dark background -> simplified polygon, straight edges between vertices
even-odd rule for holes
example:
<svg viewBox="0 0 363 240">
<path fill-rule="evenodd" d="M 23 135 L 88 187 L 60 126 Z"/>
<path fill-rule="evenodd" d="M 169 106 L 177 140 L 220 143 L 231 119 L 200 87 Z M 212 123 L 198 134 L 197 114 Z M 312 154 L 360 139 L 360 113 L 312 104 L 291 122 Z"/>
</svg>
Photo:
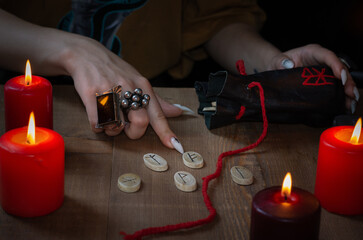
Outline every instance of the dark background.
<svg viewBox="0 0 363 240">
<path fill-rule="evenodd" d="M 344 54 L 348 56 L 362 69 L 362 62 L 363 24 L 363 1 L 359 0 L 321 1 L 317 0 L 295 1 L 277 0 L 279 1 L 263 0 L 258 0 L 259 4 L 265 11 L 267 15 L 267 20 L 261 32 L 262 36 L 274 44 L 283 51 L 311 43 L 317 43 L 333 51 L 338 54 Z"/>
</svg>

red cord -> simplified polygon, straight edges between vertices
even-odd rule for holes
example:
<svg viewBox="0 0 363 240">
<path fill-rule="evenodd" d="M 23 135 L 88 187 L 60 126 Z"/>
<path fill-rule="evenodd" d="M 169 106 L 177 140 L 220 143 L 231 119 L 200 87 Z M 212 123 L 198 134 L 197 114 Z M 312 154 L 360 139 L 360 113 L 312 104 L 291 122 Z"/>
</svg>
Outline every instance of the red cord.
<svg viewBox="0 0 363 240">
<path fill-rule="evenodd" d="M 241 75 L 245 76 L 247 75 L 245 69 L 244 61 L 242 60 L 238 60 L 236 63 L 236 67 L 238 71 Z"/>
<path fill-rule="evenodd" d="M 123 235 L 125 240 L 141 239 L 144 236 L 166 232 L 175 231 L 177 230 L 190 228 L 209 223 L 214 219 L 217 213 L 215 208 L 214 208 L 207 192 L 209 182 L 214 179 L 219 177 L 221 173 L 223 166 L 222 162 L 223 158 L 229 156 L 244 152 L 254 148 L 262 142 L 266 135 L 268 127 L 268 123 L 266 115 L 265 106 L 264 92 L 262 86 L 257 82 L 253 82 L 248 85 L 250 89 L 256 86 L 259 88 L 261 107 L 263 119 L 263 131 L 262 133 L 256 142 L 246 147 L 232 151 L 225 152 L 219 155 L 215 172 L 203 178 L 202 191 L 203 196 L 205 204 L 209 212 L 209 216 L 205 218 L 194 221 L 186 222 L 172 225 L 168 225 L 160 227 L 154 227 L 142 229 L 132 234 L 127 234 L 121 231 L 120 234 Z"/>
<path fill-rule="evenodd" d="M 238 114 L 235 118 L 236 120 L 240 120 L 244 114 L 245 113 L 245 109 L 246 109 L 243 105 L 242 107 L 241 105 L 240 110 Z"/>
</svg>

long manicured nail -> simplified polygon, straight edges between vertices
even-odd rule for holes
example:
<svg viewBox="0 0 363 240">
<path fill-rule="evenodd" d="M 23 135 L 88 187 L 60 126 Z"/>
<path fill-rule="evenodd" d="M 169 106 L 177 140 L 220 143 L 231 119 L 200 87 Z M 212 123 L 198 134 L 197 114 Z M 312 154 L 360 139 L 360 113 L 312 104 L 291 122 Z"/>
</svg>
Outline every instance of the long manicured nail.
<svg viewBox="0 0 363 240">
<path fill-rule="evenodd" d="M 353 100 L 352 99 L 351 106 L 351 110 L 352 114 L 354 114 L 356 110 L 357 101 Z"/>
<path fill-rule="evenodd" d="M 175 106 L 179 108 L 183 111 L 182 114 L 183 115 L 197 116 L 197 114 L 189 108 L 181 105 L 179 104 L 172 104 Z"/>
<path fill-rule="evenodd" d="M 176 137 L 172 137 L 171 140 L 171 142 L 175 149 L 182 154 L 184 153 L 184 150 L 181 144 L 177 138 Z"/>
<path fill-rule="evenodd" d="M 347 74 L 345 69 L 342 69 L 341 74 L 341 78 L 343 86 L 345 86 L 345 84 L 347 80 Z"/>
<path fill-rule="evenodd" d="M 360 96 L 359 92 L 356 86 L 353 88 L 353 92 L 355 96 L 355 99 L 358 103 Z"/>
<path fill-rule="evenodd" d="M 350 64 L 343 58 L 339 58 L 341 62 L 343 62 L 348 68 L 349 70 L 351 68 Z"/>
<path fill-rule="evenodd" d="M 286 69 L 292 69 L 294 67 L 294 63 L 289 59 L 284 59 L 282 62 L 282 66 Z"/>
</svg>

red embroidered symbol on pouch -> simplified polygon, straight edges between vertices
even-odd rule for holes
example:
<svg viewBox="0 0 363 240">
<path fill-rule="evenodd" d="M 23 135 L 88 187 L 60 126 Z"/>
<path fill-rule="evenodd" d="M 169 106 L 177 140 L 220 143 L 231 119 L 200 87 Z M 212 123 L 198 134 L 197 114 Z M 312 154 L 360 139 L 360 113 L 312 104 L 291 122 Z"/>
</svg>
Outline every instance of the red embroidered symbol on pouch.
<svg viewBox="0 0 363 240">
<path fill-rule="evenodd" d="M 334 76 L 330 75 L 326 75 L 324 74 L 326 69 L 324 68 L 320 71 L 314 68 L 311 69 L 315 72 L 314 73 L 308 68 L 304 68 L 302 73 L 301 76 L 306 79 L 303 83 L 303 85 L 319 86 L 324 85 L 331 85 L 335 83 L 329 82 L 325 79 L 328 78 L 335 78 Z"/>
</svg>

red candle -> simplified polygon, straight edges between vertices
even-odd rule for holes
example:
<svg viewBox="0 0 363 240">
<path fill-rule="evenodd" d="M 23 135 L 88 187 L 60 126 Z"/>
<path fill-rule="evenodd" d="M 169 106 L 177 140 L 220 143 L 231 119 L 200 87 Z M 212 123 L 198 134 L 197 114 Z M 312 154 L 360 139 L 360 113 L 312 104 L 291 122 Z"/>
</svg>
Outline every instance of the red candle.
<svg viewBox="0 0 363 240">
<path fill-rule="evenodd" d="M 358 119 L 356 127 L 350 126 L 342 126 L 330 128 L 324 131 L 320 138 L 315 188 L 315 195 L 320 200 L 322 207 L 331 212 L 348 215 L 352 215 L 363 214 L 363 141 L 359 139 L 361 128 L 361 119 Z"/>
<path fill-rule="evenodd" d="M 259 192 L 254 196 L 252 205 L 251 224 L 250 239 L 253 240 L 280 239 L 308 240 L 318 239 L 319 235 L 320 215 L 321 210 L 319 202 L 314 196 L 314 195 L 302 189 L 294 187 L 291 190 L 291 178 L 288 173 L 284 181 L 284 186 L 290 181 L 290 187 L 286 186 L 281 189 L 281 187 L 270 187 Z"/>
<path fill-rule="evenodd" d="M 19 76 L 11 79 L 4 84 L 5 123 L 5 127 L 6 131 L 17 128 L 27 126 L 29 114 L 33 111 L 37 118 L 37 126 L 53 129 L 53 114 L 52 91 L 52 85 L 47 79 L 37 76 L 32 76 L 29 61 L 27 61 L 26 71 L 26 75 Z"/>
<path fill-rule="evenodd" d="M 53 130 L 37 127 L 29 120 L 29 127 L 18 128 L 7 132 L 0 138 L 0 203 L 5 212 L 18 216 L 25 217 L 33 217 L 47 214 L 55 210 L 60 207 L 63 201 L 64 193 L 64 142 L 61 136 Z"/>
</svg>

